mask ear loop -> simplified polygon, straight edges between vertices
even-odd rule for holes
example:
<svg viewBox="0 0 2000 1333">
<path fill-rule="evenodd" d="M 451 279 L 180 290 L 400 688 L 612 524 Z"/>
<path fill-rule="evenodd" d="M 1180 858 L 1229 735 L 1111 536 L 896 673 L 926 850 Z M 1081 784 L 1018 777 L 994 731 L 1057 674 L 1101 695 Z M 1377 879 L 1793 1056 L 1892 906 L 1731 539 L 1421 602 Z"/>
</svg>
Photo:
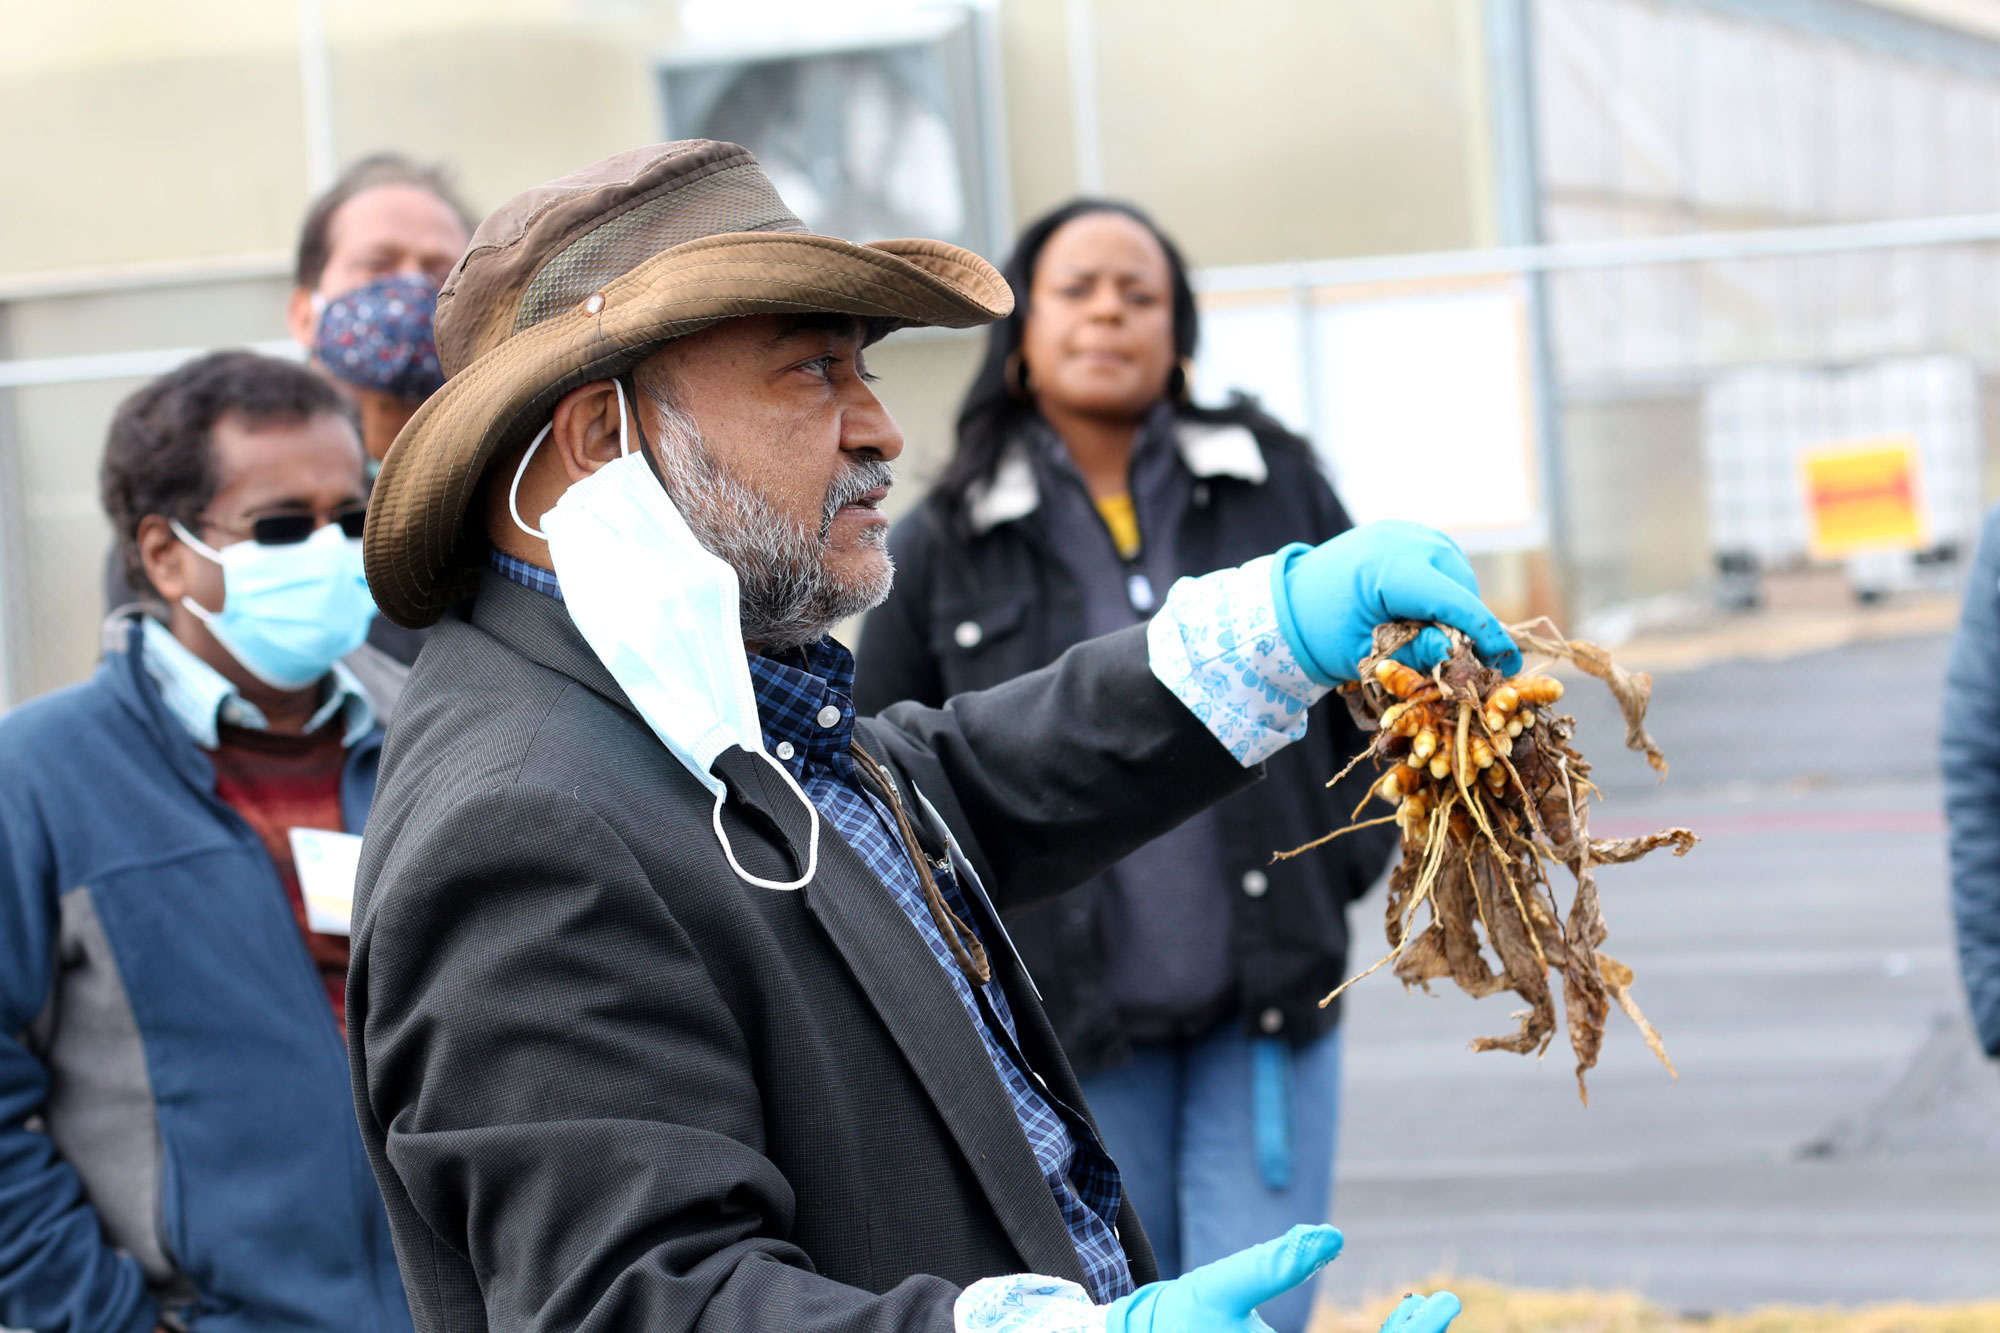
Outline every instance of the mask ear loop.
<svg viewBox="0 0 2000 1333">
<path fill-rule="evenodd" d="M 183 544 L 204 558 L 219 566 L 223 564 L 221 553 L 195 537 L 178 519 L 169 519 L 170 529 Z M 180 599 L 183 607 L 213 630 L 216 626 L 220 613 L 211 611 L 194 600 L 191 595 L 185 595 Z M 227 585 L 225 581 L 225 611 L 227 607 Z"/>
<path fill-rule="evenodd" d="M 541 530 L 526 523 L 521 516 L 518 506 L 518 489 L 529 463 L 553 427 L 552 420 L 541 428 L 522 457 L 509 489 L 508 500 L 510 515 L 517 528 L 533 538 L 546 541 L 546 534 Z"/>
<path fill-rule="evenodd" d="M 532 459 L 553 428 L 553 419 L 539 430 L 523 455 L 509 488 L 508 501 L 510 515 L 517 528 L 536 539 L 546 541 L 546 533 L 526 523 L 518 509 L 518 489 Z M 622 384 L 615 378 L 610 381 L 613 385 L 619 412 L 620 459 L 629 456 L 632 451 L 629 439 L 629 419 Z"/>
<path fill-rule="evenodd" d="M 712 810 L 712 828 L 731 870 L 743 881 L 757 887 L 781 891 L 797 890 L 811 881 L 816 873 L 822 825 L 817 809 L 788 770 L 774 758 L 760 750 L 759 755 L 770 764 L 807 810 L 809 825 L 809 840 L 807 865 L 802 877 L 792 881 L 771 880 L 750 874 L 738 860 L 722 826 L 721 816 L 727 793 L 718 794 Z M 508 495 L 510 515 L 520 530 L 545 541 L 545 535 L 525 522 L 518 511 L 518 488 L 530 461 L 553 427 L 552 420 L 537 433 L 518 466 Z M 621 380 L 614 378 L 612 382 L 619 411 L 620 459 L 631 456 L 630 432 L 631 424 Z"/>
<path fill-rule="evenodd" d="M 176 519 L 169 519 L 170 529 L 182 543 L 211 562 L 220 566 L 223 562 L 220 552 L 198 539 Z"/>
<path fill-rule="evenodd" d="M 759 751 L 759 755 L 774 768 L 806 808 L 810 825 L 808 863 L 803 875 L 796 880 L 788 882 L 766 879 L 748 873 L 737 859 L 722 827 L 721 815 L 726 798 L 726 792 L 717 796 L 712 813 L 712 825 L 719 844 L 731 868 L 740 879 L 753 886 L 780 891 L 798 890 L 811 881 L 815 875 L 819 851 L 821 824 L 817 809 L 788 770 L 772 756 Z"/>
</svg>

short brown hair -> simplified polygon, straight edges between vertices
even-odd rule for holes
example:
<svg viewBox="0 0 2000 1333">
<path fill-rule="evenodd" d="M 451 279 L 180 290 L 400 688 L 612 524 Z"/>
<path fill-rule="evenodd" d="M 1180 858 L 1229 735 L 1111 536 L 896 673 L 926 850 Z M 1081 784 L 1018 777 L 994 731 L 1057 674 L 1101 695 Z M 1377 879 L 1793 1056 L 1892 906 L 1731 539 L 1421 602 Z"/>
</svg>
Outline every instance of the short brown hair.
<svg viewBox="0 0 2000 1333">
<path fill-rule="evenodd" d="M 156 514 L 192 526 L 213 497 L 219 482 L 213 466 L 212 433 L 217 422 L 234 412 L 250 425 L 304 422 L 324 412 L 355 424 L 354 409 L 326 378 L 301 365 L 238 350 L 212 353 L 188 363 L 140 388 L 121 403 L 111 423 L 100 471 L 100 498 L 112 525 L 126 580 L 132 589 L 150 589 L 136 540 L 142 520 Z"/>
<path fill-rule="evenodd" d="M 311 205 L 302 224 L 295 261 L 295 284 L 301 288 L 316 289 L 331 257 L 330 236 L 332 218 L 346 202 L 369 189 L 390 185 L 409 185 L 425 190 L 453 211 L 469 235 L 476 223 L 455 193 L 441 165 L 421 165 L 398 153 L 379 153 L 356 161 Z"/>
</svg>

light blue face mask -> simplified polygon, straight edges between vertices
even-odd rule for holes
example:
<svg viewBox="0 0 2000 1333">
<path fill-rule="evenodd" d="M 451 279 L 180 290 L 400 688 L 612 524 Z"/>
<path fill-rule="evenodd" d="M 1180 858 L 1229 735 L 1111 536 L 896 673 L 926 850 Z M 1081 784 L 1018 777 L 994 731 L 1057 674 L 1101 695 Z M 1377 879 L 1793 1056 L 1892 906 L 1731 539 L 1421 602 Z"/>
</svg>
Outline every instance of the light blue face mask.
<svg viewBox="0 0 2000 1333">
<path fill-rule="evenodd" d="M 731 869 L 747 884 L 787 891 L 805 886 L 815 874 L 821 829 L 817 811 L 789 772 L 766 752 L 740 628 L 737 573 L 701 545 L 640 454 L 630 449 L 623 388 L 613 381 L 620 412 L 620 457 L 569 488 L 536 531 L 521 518 L 516 499 L 522 475 L 550 428 L 545 426 L 522 459 L 509 492 L 509 510 L 520 530 L 547 541 L 566 607 L 586 642 L 666 748 L 716 798 L 711 824 Z M 795 881 L 769 880 L 749 874 L 736 859 L 720 820 L 728 789 L 712 765 L 734 746 L 769 762 L 806 808 L 811 829 L 805 872 Z"/>
<path fill-rule="evenodd" d="M 325 523 L 304 542 L 266 546 L 245 540 L 217 550 L 200 541 L 176 520 L 169 526 L 185 545 L 223 568 L 225 605 L 217 613 L 184 596 L 181 604 L 205 624 L 230 655 L 257 679 L 276 689 L 299 690 L 323 678 L 338 658 L 360 646 L 376 612 L 363 571 L 362 541 L 345 537 L 338 525 Z"/>
</svg>

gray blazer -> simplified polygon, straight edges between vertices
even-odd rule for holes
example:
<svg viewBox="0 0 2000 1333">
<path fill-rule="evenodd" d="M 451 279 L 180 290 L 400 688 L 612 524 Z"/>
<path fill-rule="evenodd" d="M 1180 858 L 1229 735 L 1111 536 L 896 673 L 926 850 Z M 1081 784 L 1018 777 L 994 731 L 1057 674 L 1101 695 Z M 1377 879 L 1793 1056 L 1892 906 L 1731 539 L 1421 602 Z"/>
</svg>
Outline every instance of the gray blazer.
<svg viewBox="0 0 2000 1333">
<path fill-rule="evenodd" d="M 1001 1084 L 946 977 L 888 893 L 837 835 L 823 830 L 817 877 L 797 893 L 749 887 L 729 870 L 710 827 L 712 798 L 661 746 L 589 650 L 559 603 L 489 574 L 469 614 L 439 628 L 413 671 L 388 737 L 358 885 L 348 1006 L 350 1048 L 361 1131 L 384 1194 L 418 1329 L 949 1330 L 956 1290 L 979 1277 L 1025 1271 L 1082 1279 L 1074 1247 Z M 978 928 L 991 947 L 1005 938 L 998 919 L 1066 891 L 1200 808 L 1254 781 L 1149 673 L 1142 628 L 1081 645 L 1048 668 L 936 710 L 901 704 L 856 729 L 863 744 L 931 805 L 966 865 Z M 730 792 L 722 822 L 745 870 L 766 879 L 795 879 L 805 864 L 806 813 L 768 767 L 737 751 L 720 762 Z M 1020 963 L 1005 946 L 988 948 L 1019 1022 L 1023 1053 L 1058 1098 L 1082 1107 L 1082 1097 Z M 1151 1252 L 1128 1200 L 1117 1221 L 1137 1283 L 1156 1276 Z"/>
</svg>

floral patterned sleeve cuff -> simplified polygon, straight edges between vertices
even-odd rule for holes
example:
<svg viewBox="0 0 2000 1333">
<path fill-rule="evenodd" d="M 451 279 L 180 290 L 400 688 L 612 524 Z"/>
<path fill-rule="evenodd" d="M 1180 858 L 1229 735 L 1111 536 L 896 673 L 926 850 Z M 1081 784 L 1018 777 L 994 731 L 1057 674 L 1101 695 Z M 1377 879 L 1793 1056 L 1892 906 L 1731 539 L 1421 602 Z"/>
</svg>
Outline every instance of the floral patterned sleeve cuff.
<svg viewBox="0 0 2000 1333">
<path fill-rule="evenodd" d="M 955 1333 L 1104 1333 L 1107 1307 L 1097 1306 L 1077 1282 L 1034 1274 L 1016 1274 L 978 1280 L 963 1290 L 953 1306 Z"/>
<path fill-rule="evenodd" d="M 1266 556 L 1238 567 L 1177 581 L 1148 629 L 1149 659 L 1153 673 L 1246 768 L 1260 763 L 1305 735 L 1309 708 L 1330 691 L 1307 677 L 1286 641 L 1273 601 L 1270 568 L 1273 557 Z"/>
</svg>

